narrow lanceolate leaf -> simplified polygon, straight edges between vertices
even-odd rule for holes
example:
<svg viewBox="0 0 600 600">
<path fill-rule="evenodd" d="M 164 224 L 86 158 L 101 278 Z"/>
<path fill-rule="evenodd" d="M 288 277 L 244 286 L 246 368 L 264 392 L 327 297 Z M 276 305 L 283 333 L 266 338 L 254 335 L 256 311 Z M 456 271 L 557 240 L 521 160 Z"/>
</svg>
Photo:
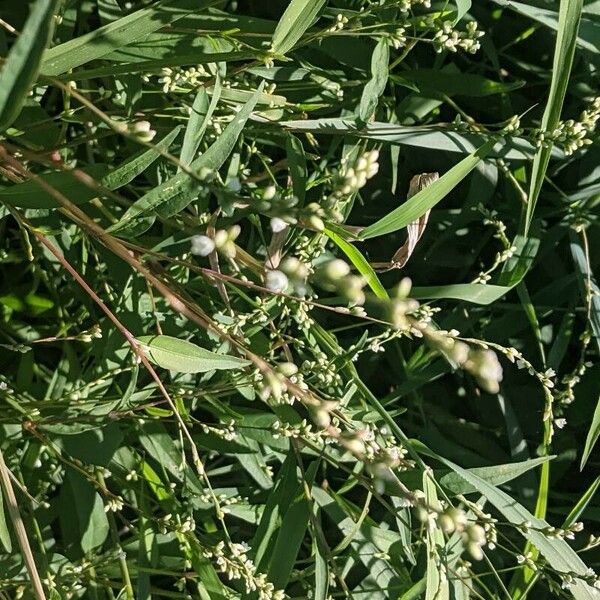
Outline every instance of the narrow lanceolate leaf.
<svg viewBox="0 0 600 600">
<path fill-rule="evenodd" d="M 146 335 L 136 339 L 149 360 L 163 368 L 182 373 L 195 373 L 215 370 L 238 369 L 250 365 L 249 361 L 234 356 L 217 354 L 200 347 L 188 341 L 165 335 Z"/>
<path fill-rule="evenodd" d="M 587 310 L 589 311 L 589 319 L 591 328 L 599 351 L 600 351 L 600 290 L 592 271 L 588 254 L 584 249 L 578 236 L 573 230 L 570 234 L 570 245 L 571 253 L 575 266 L 582 298 Z"/>
<path fill-rule="evenodd" d="M 267 578 L 272 582 L 276 589 L 284 589 L 289 580 L 309 522 L 311 507 L 305 495 L 303 482 L 298 482 L 296 494 L 286 511 L 275 543 Z M 319 465 L 319 461 L 313 461 L 307 469 L 305 483 L 311 488 Z"/>
<path fill-rule="evenodd" d="M 491 304 L 513 289 L 513 287 L 484 284 L 447 284 L 449 285 L 429 286 L 416 287 L 411 289 L 411 297 L 419 300 L 446 299 L 450 299 L 459 300 L 481 305 L 487 305 Z"/>
<path fill-rule="evenodd" d="M 286 152 L 288 160 L 293 192 L 300 202 L 303 203 L 306 195 L 307 169 L 306 157 L 302 143 L 296 136 L 288 135 L 286 141 Z"/>
<path fill-rule="evenodd" d="M 369 263 L 359 250 L 331 230 L 325 229 L 324 233 L 343 251 L 357 269 L 365 278 L 369 286 L 378 298 L 384 299 L 388 299 L 389 295 L 381 283 L 377 275 Z"/>
<path fill-rule="evenodd" d="M 326 0 L 291 0 L 280 20 L 273 35 L 272 42 L 272 52 L 276 55 L 283 55 L 290 51 L 308 29 L 320 13 L 322 9 L 326 4 Z"/>
<path fill-rule="evenodd" d="M 577 43 L 579 47 L 592 52 L 600 53 L 600 36 L 598 33 L 597 18 L 600 14 L 599 5 L 597 1 L 588 3 L 583 8 L 583 16 L 581 20 L 577 39 Z M 526 3 L 509 0 L 493 0 L 498 4 L 504 7 L 508 7 L 519 13 L 532 19 L 555 31 L 559 31 L 559 15 L 556 11 L 543 8 L 539 6 Z"/>
<path fill-rule="evenodd" d="M 373 115 L 376 111 L 379 99 L 384 92 L 388 81 L 389 67 L 389 47 L 387 37 L 381 37 L 374 49 L 371 61 L 371 78 L 364 87 L 358 111 L 358 117 L 360 121 L 367 122 Z"/>
<path fill-rule="evenodd" d="M 449 586 L 447 577 L 443 575 L 443 570 L 441 553 L 444 547 L 444 535 L 434 521 L 427 524 L 427 558 L 426 579 L 427 583 L 425 600 L 449 600 Z M 425 471 L 423 474 L 423 489 L 428 506 L 437 509 L 441 509 L 438 499 L 436 487 L 432 473 Z"/>
<path fill-rule="evenodd" d="M 0 190 L 0 201 L 19 208 L 26 208 L 47 209 L 58 208 L 58 204 L 51 194 L 34 180 L 29 180 Z M 98 195 L 97 191 L 82 184 L 74 172 L 60 172 L 45 173 L 39 176 L 43 181 L 68 198 L 76 205 L 84 204 Z M 81 169 L 80 172 L 99 181 L 106 173 L 109 168 L 105 165 L 97 164 Z"/>
<path fill-rule="evenodd" d="M 402 229 L 423 215 L 437 204 L 465 178 L 490 151 L 495 144 L 495 140 L 491 140 L 481 146 L 478 150 L 461 161 L 436 181 L 425 187 L 406 202 L 378 221 L 363 230 L 359 235 L 360 239 L 368 239 L 380 236 Z"/>
<path fill-rule="evenodd" d="M 37 76 L 42 54 L 51 39 L 54 21 L 54 14 L 59 0 L 38 0 L 33 3 L 31 12 L 18 38 L 12 47 L 8 56 L 0 71 L 0 132 L 6 130 L 19 114 L 29 91 Z"/>
<path fill-rule="evenodd" d="M 54 76 L 59 75 L 93 60 L 98 59 L 149 34 L 162 28 L 191 13 L 204 9 L 215 2 L 208 0 L 171 0 L 160 4 L 141 9 L 95 30 L 51 48 L 44 54 L 41 71 L 45 75 Z"/>
<path fill-rule="evenodd" d="M 558 32 L 555 48 L 551 85 L 541 125 L 542 132 L 552 132 L 558 126 L 567 89 L 576 47 L 577 37 L 583 4 L 583 0 L 560 0 Z M 528 202 L 524 221 L 522 228 L 525 235 L 527 234 L 532 221 L 537 200 L 542 187 L 551 156 L 552 146 L 540 146 L 534 158 L 530 184 Z"/>
<path fill-rule="evenodd" d="M 4 506 L 3 499 L 3 494 L 1 486 L 0 489 L 0 543 L 9 554 L 12 549 L 12 544 L 7 522 Z"/>
<path fill-rule="evenodd" d="M 550 538 L 541 532 L 549 526 L 547 522 L 537 518 L 529 511 L 504 492 L 476 475 L 472 472 L 462 468 L 448 460 L 438 455 L 437 459 L 450 468 L 480 493 L 485 496 L 506 519 L 514 525 L 520 525 L 526 522 L 531 523 L 527 530 L 522 530 L 524 537 L 536 547 L 548 562 L 551 567 L 562 573 L 572 573 L 583 576 L 589 568 L 563 538 Z M 600 593 L 584 581 L 575 576 L 570 591 L 577 600 L 596 600 L 600 599 Z"/>
<path fill-rule="evenodd" d="M 599 396 L 592 420 L 586 437 L 585 446 L 582 455 L 580 465 L 580 469 L 583 470 L 592 451 L 600 436 L 600 398 Z"/>
<path fill-rule="evenodd" d="M 314 596 L 315 600 L 326 600 L 328 596 L 329 586 L 329 566 L 325 554 L 322 550 L 318 541 L 319 540 L 313 540 L 313 550 L 315 557 L 315 573 Z"/>
<path fill-rule="evenodd" d="M 129 183 L 136 177 L 145 171 L 160 155 L 160 151 L 166 151 L 177 136 L 182 127 L 177 126 L 157 143 L 154 148 L 144 151 L 138 155 L 133 157 L 110 172 L 102 179 L 101 184 L 111 190 L 115 190 Z"/>
<path fill-rule="evenodd" d="M 208 94 L 205 87 L 201 87 L 198 92 L 191 108 L 190 117 L 186 128 L 180 156 L 181 163 L 187 166 L 192 162 L 197 149 L 201 140 L 200 133 L 202 125 L 205 121 L 209 106 Z"/>
<path fill-rule="evenodd" d="M 487 467 L 481 467 L 469 469 L 469 472 L 479 477 L 491 485 L 500 485 L 515 479 L 530 470 L 553 459 L 553 456 L 545 456 L 521 462 L 498 465 Z M 439 480 L 440 484 L 455 494 L 468 494 L 478 490 L 466 481 L 459 475 L 454 472 L 442 476 Z"/>
<path fill-rule="evenodd" d="M 166 217 L 172 216 L 185 208 L 193 199 L 203 184 L 185 172 L 180 172 L 156 187 L 140 198 L 128 209 L 119 222 L 109 228 L 110 232 L 126 236 L 139 235 L 152 226 L 157 214 Z M 221 135 L 206 152 L 192 162 L 188 167 L 197 173 L 205 169 L 213 171 L 218 170 L 224 163 L 232 151 L 247 121 L 255 106 L 265 84 L 261 84 L 250 100 L 246 103 L 229 124 Z"/>
</svg>

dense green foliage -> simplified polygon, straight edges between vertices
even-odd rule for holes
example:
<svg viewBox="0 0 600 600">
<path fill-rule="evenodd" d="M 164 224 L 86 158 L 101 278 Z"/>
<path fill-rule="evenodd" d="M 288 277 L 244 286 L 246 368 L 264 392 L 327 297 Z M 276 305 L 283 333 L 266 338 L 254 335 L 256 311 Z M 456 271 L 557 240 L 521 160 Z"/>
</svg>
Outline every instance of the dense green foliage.
<svg viewBox="0 0 600 600">
<path fill-rule="evenodd" d="M 598 598 L 600 554 L 597 439 L 600 435 L 600 293 L 592 275 L 599 262 L 600 141 L 595 130 L 600 116 L 600 2 L 594 0 L 205 0 L 1 0 L 0 5 L 0 508 L 0 598 L 70 599 L 415 600 Z"/>
</svg>

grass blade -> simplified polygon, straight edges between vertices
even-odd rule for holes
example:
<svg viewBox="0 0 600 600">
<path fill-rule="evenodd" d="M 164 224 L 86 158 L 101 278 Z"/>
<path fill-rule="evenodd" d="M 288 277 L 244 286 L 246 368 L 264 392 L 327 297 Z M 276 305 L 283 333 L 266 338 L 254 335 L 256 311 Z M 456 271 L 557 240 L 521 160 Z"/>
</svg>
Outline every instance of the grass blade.
<svg viewBox="0 0 600 600">
<path fill-rule="evenodd" d="M 592 420 L 586 438 L 585 444 L 580 463 L 580 470 L 583 470 L 596 443 L 600 435 L 600 396 L 597 402 Z"/>
<path fill-rule="evenodd" d="M 272 52 L 276 55 L 284 55 L 292 49 L 311 25 L 319 14 L 321 10 L 326 4 L 326 0 L 292 0 L 287 7 L 278 24 L 273 35 L 272 42 Z"/>
<path fill-rule="evenodd" d="M 357 269 L 365 278 L 370 288 L 379 299 L 389 299 L 389 295 L 381 283 L 377 275 L 367 260 L 357 248 L 329 229 L 325 229 L 324 233 L 343 251 Z"/>
<path fill-rule="evenodd" d="M 209 0 L 171 0 L 160 5 L 154 5 L 147 8 L 143 8 L 91 32 L 65 42 L 46 51 L 43 57 L 41 71 L 44 75 L 53 76 L 59 75 L 77 67 L 104 56 L 184 17 L 189 14 L 207 7 L 214 3 Z"/>
<path fill-rule="evenodd" d="M 544 132 L 551 132 L 558 126 L 567 89 L 574 56 L 581 13 L 584 0 L 561 0 L 559 14 L 558 33 L 556 42 L 551 84 L 548 98 L 542 120 L 541 127 Z M 522 227 L 523 233 L 527 235 L 532 221 L 536 205 L 551 157 L 552 147 L 544 145 L 539 148 L 534 158 L 525 217 Z"/>
</svg>

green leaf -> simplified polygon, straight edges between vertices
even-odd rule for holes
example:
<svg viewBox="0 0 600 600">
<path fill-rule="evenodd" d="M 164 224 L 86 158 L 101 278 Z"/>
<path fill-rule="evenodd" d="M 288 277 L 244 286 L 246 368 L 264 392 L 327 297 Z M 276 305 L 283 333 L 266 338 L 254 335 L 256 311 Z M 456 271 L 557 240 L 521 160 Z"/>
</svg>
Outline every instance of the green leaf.
<svg viewBox="0 0 600 600">
<path fill-rule="evenodd" d="M 163 368 L 182 373 L 195 373 L 216 370 L 238 369 L 249 365 L 250 361 L 233 356 L 214 353 L 198 346 L 188 341 L 165 335 L 147 335 L 136 338 L 149 360 Z"/>
<path fill-rule="evenodd" d="M 255 562 L 259 571 L 265 571 L 273 554 L 273 549 L 276 538 L 275 534 L 280 529 L 282 518 L 297 492 L 297 478 L 296 474 L 297 466 L 294 453 L 289 451 L 278 474 L 274 488 L 267 498 L 260 522 L 252 542 L 251 546 L 255 551 Z"/>
<path fill-rule="evenodd" d="M 108 231 L 122 235 L 138 235 L 148 229 L 154 222 L 156 213 L 166 217 L 172 216 L 187 206 L 196 195 L 202 184 L 183 171 L 154 188 L 135 202 L 126 212 L 118 223 L 109 228 Z M 256 104 L 259 95 L 264 87 L 262 82 L 258 89 L 229 124 L 221 135 L 206 152 L 196 159 L 188 166 L 197 173 L 204 169 L 217 170 L 222 166 L 232 151 L 246 123 Z"/>
<path fill-rule="evenodd" d="M 206 88 L 201 88 L 192 106 L 192 111 L 185 134 L 180 159 L 186 166 L 192 163 L 197 150 L 202 140 L 203 136 L 215 110 L 221 96 L 221 81 L 219 76 L 217 75 L 214 86 L 212 90 L 212 98 L 208 104 Z"/>
<path fill-rule="evenodd" d="M 21 208 L 51 209 L 59 207 L 56 200 L 43 188 L 33 180 L 29 180 L 0 190 L 0 201 Z M 52 172 L 39 176 L 43 181 L 65 196 L 72 202 L 77 205 L 85 204 L 98 195 L 98 192 L 83 184 L 71 172 Z M 109 168 L 105 165 L 93 165 L 79 170 L 97 181 L 101 181 Z"/>
<path fill-rule="evenodd" d="M 599 9 L 596 6 L 595 13 L 591 5 L 587 5 L 582 9 L 586 17 L 581 19 L 577 40 L 577 45 L 581 48 L 596 53 L 600 53 L 600 33 L 598 30 L 598 20 L 592 17 L 600 15 Z M 510 0 L 493 0 L 499 5 L 510 8 L 521 14 L 530 18 L 558 32 L 560 25 L 560 16 L 556 11 L 550 10 L 537 5 L 526 4 Z"/>
<path fill-rule="evenodd" d="M 427 543 L 426 591 L 425 600 L 449 600 L 449 596 L 450 592 L 449 587 L 448 578 L 441 575 L 441 556 L 444 546 L 444 533 L 434 524 L 426 531 Z M 433 508 L 441 509 L 438 499 L 436 486 L 431 472 L 425 471 L 423 474 L 423 489 L 427 504 Z"/>
<path fill-rule="evenodd" d="M 520 530 L 526 539 L 534 545 L 546 559 L 553 568 L 560 572 L 571 572 L 584 576 L 587 570 L 587 566 L 563 538 L 548 538 L 541 531 L 549 527 L 548 522 L 537 518 L 530 512 L 507 494 L 468 470 L 462 468 L 441 456 L 436 456 L 438 460 L 450 468 L 480 493 L 485 496 L 506 519 L 514 525 L 520 525 L 526 522 L 531 524 L 527 531 Z M 598 594 L 592 587 L 581 579 L 575 578 L 570 591 L 577 600 L 598 600 Z"/>
<path fill-rule="evenodd" d="M 41 70 L 44 75 L 51 76 L 59 75 L 93 60 L 101 58 L 117 49 L 130 44 L 141 38 L 178 20 L 193 12 L 199 11 L 214 3 L 210 0 L 170 0 L 159 5 L 155 5 L 141 9 L 95 30 L 63 43 L 48 50 L 44 53 Z"/>
<path fill-rule="evenodd" d="M 479 75 L 448 70 L 426 69 L 420 69 L 404 72 L 400 75 L 394 76 L 394 80 L 399 80 L 405 83 L 416 85 L 422 94 L 435 94 L 435 98 L 441 93 L 449 96 L 460 95 L 474 97 L 484 97 L 496 94 L 506 93 L 523 87 L 525 81 L 518 81 L 510 83 L 494 81 Z"/>
<path fill-rule="evenodd" d="M 3 496 L 3 489 L 0 485 L 0 544 L 3 546 L 7 553 L 11 553 L 12 549 L 12 544 L 4 507 Z"/>
<path fill-rule="evenodd" d="M 193 159 L 200 142 L 199 132 L 208 110 L 209 105 L 208 94 L 205 87 L 201 86 L 192 105 L 190 115 L 186 129 L 180 155 L 180 161 L 186 166 L 190 164 Z"/>
<path fill-rule="evenodd" d="M 575 264 L 577 276 L 583 302 L 586 306 L 588 302 L 588 294 L 591 296 L 589 300 L 590 304 L 589 318 L 593 336 L 595 338 L 598 349 L 600 352 L 600 291 L 590 265 L 590 258 L 582 246 L 582 244 L 575 231 L 569 231 L 571 255 Z"/>
<path fill-rule="evenodd" d="M 190 491 L 196 494 L 203 494 L 203 486 L 195 473 L 185 462 L 181 451 L 176 445 L 169 433 L 162 423 L 156 421 L 145 424 L 140 434 L 139 439 L 141 445 L 147 454 L 155 460 L 158 465 L 178 481 L 185 481 L 185 485 L 189 487 Z M 155 492 L 159 498 L 170 497 L 171 489 L 163 483 L 153 469 L 149 465 L 145 472 L 148 480 L 155 488 Z"/>
<path fill-rule="evenodd" d="M 109 525 L 104 508 L 104 504 L 100 496 L 91 483 L 78 473 L 70 470 L 66 474 L 59 495 L 59 514 L 63 536 L 73 544 L 80 546 L 82 551 L 86 554 L 102 545 L 108 536 L 109 530 Z"/>
<path fill-rule="evenodd" d="M 341 119 L 325 119 L 282 121 L 277 124 L 290 131 L 307 132 L 323 135 L 351 136 L 376 142 L 382 142 L 456 153 L 464 155 L 477 151 L 489 138 L 479 134 L 460 133 L 443 128 L 428 126 L 415 127 L 379 122 L 372 122 L 360 127 L 355 121 Z M 523 138 L 511 136 L 498 141 L 489 152 L 489 158 L 501 158 L 517 160 L 524 160 L 534 157 L 536 150 L 535 146 L 529 141 Z M 562 156 L 561 152 L 555 150 L 555 156 Z"/>
<path fill-rule="evenodd" d="M 541 125 L 542 131 L 554 131 L 559 123 L 563 105 L 567 90 L 574 56 L 581 13 L 584 0 L 561 0 L 560 5 L 558 31 L 555 49 L 551 84 Z M 523 234 L 527 235 L 532 222 L 536 204 L 544 181 L 551 156 L 551 146 L 542 145 L 538 150 L 534 158 L 530 182 L 527 207 L 522 227 Z"/>
<path fill-rule="evenodd" d="M 277 56 L 285 55 L 292 49 L 315 20 L 326 3 L 326 0 L 291 0 L 277 25 L 272 38 L 272 52 Z"/>
<path fill-rule="evenodd" d="M 159 73 L 165 66 L 170 68 L 192 64 L 203 65 L 213 63 L 243 61 L 254 58 L 255 54 L 247 52 L 226 52 L 199 54 L 183 54 L 178 52 L 168 56 L 151 60 L 131 62 L 120 64 L 114 63 L 109 66 L 86 69 L 70 72 L 57 76 L 58 79 L 65 81 L 75 81 L 105 77 L 115 77 L 121 75 L 139 73 Z M 108 60 L 111 56 L 105 56 L 102 60 Z"/>
<path fill-rule="evenodd" d="M 12 47 L 8 56 L 0 71 L 0 133 L 6 130 L 18 116 L 29 92 L 37 76 L 42 54 L 51 39 L 53 30 L 55 13 L 59 0 L 36 0 L 32 7 L 30 14 L 17 40 Z"/>
<path fill-rule="evenodd" d="M 470 10 L 472 2 L 471 0 L 454 0 L 458 10 L 457 13 L 456 22 L 460 21 L 465 14 Z"/>
<path fill-rule="evenodd" d="M 290 175 L 292 180 L 292 187 L 294 194 L 302 204 L 305 200 L 307 179 L 307 167 L 306 158 L 303 146 L 301 142 L 296 136 L 288 135 L 286 139 L 286 152 L 289 164 Z"/>
<path fill-rule="evenodd" d="M 329 229 L 325 229 L 324 232 L 346 255 L 359 272 L 364 276 L 369 286 L 378 298 L 383 299 L 389 299 L 389 295 L 381 283 L 376 273 L 363 255 L 357 248 Z"/>
<path fill-rule="evenodd" d="M 600 435 L 600 398 L 599 396 L 595 409 L 591 424 L 590 425 L 586 437 L 584 449 L 582 453 L 580 464 L 580 470 L 583 470 L 596 443 Z"/>
<path fill-rule="evenodd" d="M 313 542 L 313 550 L 315 558 L 315 573 L 314 596 L 314 600 L 327 600 L 329 588 L 329 565 L 326 557 L 320 546 L 318 540 L 314 539 Z"/>
<path fill-rule="evenodd" d="M 497 486 L 517 478 L 528 471 L 536 467 L 553 459 L 553 456 L 545 456 L 525 461 L 514 463 L 510 463 L 488 467 L 480 467 L 469 469 L 469 472 L 475 475 L 490 484 Z M 453 472 L 442 476 L 439 481 L 441 485 L 447 488 L 454 494 L 469 494 L 478 490 L 463 479 L 461 476 Z"/>
<path fill-rule="evenodd" d="M 298 482 L 296 488 L 296 494 L 285 514 L 273 550 L 273 554 L 268 573 L 268 577 L 276 589 L 284 589 L 289 580 L 309 522 L 311 507 L 305 496 L 303 483 Z M 306 472 L 306 483 L 310 490 L 319 465 L 319 461 L 313 461 Z"/>
<path fill-rule="evenodd" d="M 362 94 L 358 111 L 358 116 L 359 120 L 366 123 L 372 117 L 376 110 L 378 105 L 379 99 L 384 92 L 387 85 L 389 72 L 389 47 L 387 37 L 383 36 L 379 40 L 373 52 L 371 60 L 371 78 L 364 87 Z"/>
<path fill-rule="evenodd" d="M 182 127 L 177 126 L 157 143 L 154 148 L 144 151 L 117 167 L 114 171 L 111 171 L 102 179 L 101 184 L 111 190 L 115 190 L 129 183 L 136 177 L 145 171 L 154 161 L 160 157 L 158 150 L 166 151 L 177 136 Z"/>
<path fill-rule="evenodd" d="M 512 289 L 512 287 L 487 284 L 447 284 L 449 285 L 429 286 L 416 287 L 411 289 L 411 297 L 418 299 L 426 299 L 430 300 L 439 299 L 448 299 L 461 300 L 475 304 L 482 305 L 489 305 L 502 297 Z"/>
<path fill-rule="evenodd" d="M 464 179 L 490 151 L 495 144 L 495 140 L 490 140 L 473 153 L 453 167 L 436 181 L 422 189 L 403 204 L 375 223 L 365 228 L 359 235 L 359 239 L 368 239 L 384 235 L 398 230 L 410 224 L 431 209 L 438 203 Z"/>
</svg>

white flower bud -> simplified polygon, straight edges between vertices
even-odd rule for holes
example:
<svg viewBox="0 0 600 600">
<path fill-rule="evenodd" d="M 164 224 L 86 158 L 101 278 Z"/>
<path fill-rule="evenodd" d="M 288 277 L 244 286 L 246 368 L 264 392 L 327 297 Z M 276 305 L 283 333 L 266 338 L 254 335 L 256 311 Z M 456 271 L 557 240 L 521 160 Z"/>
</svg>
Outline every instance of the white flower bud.
<svg viewBox="0 0 600 600">
<path fill-rule="evenodd" d="M 151 125 L 149 121 L 140 121 L 130 124 L 129 131 L 139 139 L 145 142 L 150 142 L 154 138 L 156 134 L 155 130 L 151 129 Z"/>
<path fill-rule="evenodd" d="M 192 254 L 200 256 L 207 256 L 214 251 L 215 247 L 215 242 L 209 237 L 205 235 L 196 235 L 191 238 L 192 249 L 191 250 Z"/>
<path fill-rule="evenodd" d="M 282 219 L 278 217 L 273 217 L 270 222 L 270 225 L 271 229 L 274 233 L 278 233 L 284 231 L 288 226 L 288 224 Z"/>
<path fill-rule="evenodd" d="M 325 267 L 324 270 L 325 275 L 331 280 L 336 281 L 350 274 L 350 266 L 346 262 L 341 259 L 335 259 L 328 262 Z"/>
<path fill-rule="evenodd" d="M 286 275 L 281 271 L 277 270 L 271 270 L 266 273 L 265 278 L 265 286 L 271 291 L 277 293 L 281 293 L 287 288 L 288 284 L 288 279 Z"/>
</svg>

